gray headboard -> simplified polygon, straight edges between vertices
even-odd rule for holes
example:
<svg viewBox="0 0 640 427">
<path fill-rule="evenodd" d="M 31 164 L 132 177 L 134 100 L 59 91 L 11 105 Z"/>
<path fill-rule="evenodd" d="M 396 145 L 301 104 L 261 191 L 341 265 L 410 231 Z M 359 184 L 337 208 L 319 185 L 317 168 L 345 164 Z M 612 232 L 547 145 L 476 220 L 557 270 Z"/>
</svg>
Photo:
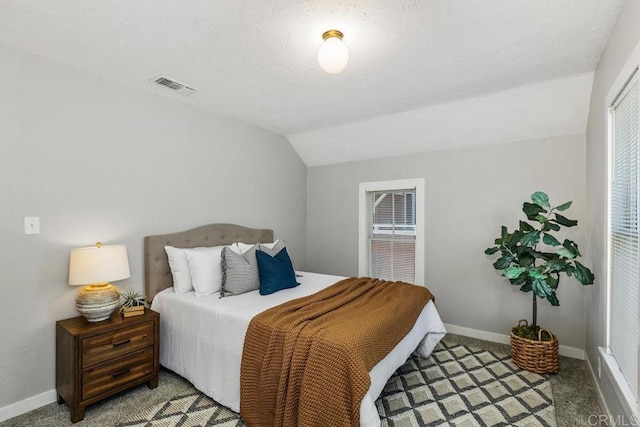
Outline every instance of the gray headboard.
<svg viewBox="0 0 640 427">
<path fill-rule="evenodd" d="M 144 237 L 145 290 L 146 299 L 150 303 L 157 293 L 173 285 L 173 280 L 164 246 L 171 246 L 181 248 L 208 247 L 231 244 L 235 242 L 254 243 L 268 243 L 273 241 L 273 230 L 267 229 L 254 229 L 232 224 L 211 224 L 188 230 L 170 234 Z"/>
</svg>

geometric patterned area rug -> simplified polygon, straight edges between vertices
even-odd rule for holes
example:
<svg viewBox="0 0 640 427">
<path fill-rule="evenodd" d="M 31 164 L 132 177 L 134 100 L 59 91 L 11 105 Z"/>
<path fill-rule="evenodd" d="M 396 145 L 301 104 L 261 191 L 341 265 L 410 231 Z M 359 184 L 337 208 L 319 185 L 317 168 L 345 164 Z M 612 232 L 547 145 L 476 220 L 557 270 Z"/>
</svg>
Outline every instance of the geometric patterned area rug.
<svg viewBox="0 0 640 427">
<path fill-rule="evenodd" d="M 376 402 L 383 426 L 501 426 L 556 426 L 556 418 L 550 381 L 548 377 L 523 370 L 516 366 L 509 355 L 497 354 L 486 350 L 442 343 L 434 351 L 428 360 L 412 356 L 388 382 L 380 398 Z"/>
<path fill-rule="evenodd" d="M 522 370 L 513 363 L 509 355 L 490 352 L 479 348 L 441 343 L 436 348 L 428 360 L 412 356 L 389 380 L 382 394 L 376 403 L 383 427 L 454 426 L 466 427 L 477 426 L 535 426 L 556 427 L 556 419 L 551 386 L 548 376 Z M 246 427 L 238 414 L 219 404 L 195 389 L 191 389 L 128 419 L 119 425 L 123 427 L 192 427 L 203 426 Z"/>
</svg>

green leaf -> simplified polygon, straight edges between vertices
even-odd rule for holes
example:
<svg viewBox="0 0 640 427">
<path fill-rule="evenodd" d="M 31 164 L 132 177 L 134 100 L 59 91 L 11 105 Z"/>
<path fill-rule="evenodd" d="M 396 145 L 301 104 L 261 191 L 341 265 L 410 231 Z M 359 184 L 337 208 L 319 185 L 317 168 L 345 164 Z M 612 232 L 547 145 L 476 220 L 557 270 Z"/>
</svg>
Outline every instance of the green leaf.
<svg viewBox="0 0 640 427">
<path fill-rule="evenodd" d="M 504 226 L 502 226 L 501 229 L 501 237 L 503 240 L 507 238 L 508 234 L 508 231 L 506 227 Z"/>
<path fill-rule="evenodd" d="M 517 246 L 520 242 L 523 235 L 522 231 L 517 230 L 513 232 L 515 233 L 509 235 L 505 242 L 505 245 L 513 251 Z"/>
<path fill-rule="evenodd" d="M 558 231 L 561 229 L 560 226 L 552 222 L 547 222 L 544 227 L 549 229 L 545 230 L 544 231 L 554 230 L 552 231 Z"/>
<path fill-rule="evenodd" d="M 530 292 L 532 289 L 532 287 L 530 283 L 525 283 L 525 284 L 521 286 L 520 291 L 525 292 Z"/>
<path fill-rule="evenodd" d="M 551 304 L 555 306 L 559 306 L 559 302 L 556 295 L 555 290 L 549 285 L 548 280 L 549 278 L 545 279 L 533 279 L 531 283 L 533 292 L 539 297 L 548 299 Z"/>
<path fill-rule="evenodd" d="M 509 279 L 510 283 L 513 285 L 521 285 L 525 283 L 528 279 L 528 274 L 522 274 L 514 279 Z"/>
<path fill-rule="evenodd" d="M 552 289 L 556 290 L 558 286 L 559 282 L 559 275 L 558 277 L 548 276 L 547 282 Z"/>
<path fill-rule="evenodd" d="M 547 269 L 551 272 L 560 272 L 564 271 L 570 266 L 567 261 L 566 259 L 562 258 L 557 254 L 553 254 L 555 258 L 549 259 L 546 265 Z"/>
<path fill-rule="evenodd" d="M 519 227 L 520 231 L 525 232 L 530 232 L 536 230 L 531 225 L 524 221 L 520 221 L 519 223 Z"/>
<path fill-rule="evenodd" d="M 535 261 L 535 257 L 531 252 L 530 248 L 528 248 L 524 247 L 524 251 L 518 256 L 518 262 L 520 266 L 527 268 L 531 266 L 532 266 Z"/>
<path fill-rule="evenodd" d="M 511 256 L 503 256 L 497 259 L 493 264 L 494 268 L 498 270 L 502 270 L 506 269 L 510 265 L 514 258 Z"/>
<path fill-rule="evenodd" d="M 533 269 L 534 270 L 529 270 L 528 275 L 534 279 L 546 279 L 547 277 L 547 275 L 546 275 L 541 272 L 537 270 Z"/>
<path fill-rule="evenodd" d="M 547 213 L 547 212 L 544 208 L 539 205 L 526 202 L 525 202 L 522 209 L 523 211 L 526 215 L 529 220 L 535 220 L 539 222 L 542 222 L 536 219 L 536 217 L 541 213 Z"/>
<path fill-rule="evenodd" d="M 503 271 L 503 274 L 506 278 L 511 279 L 515 279 L 521 275 L 522 273 L 526 271 L 526 269 L 522 267 L 514 266 L 510 266 Z"/>
<path fill-rule="evenodd" d="M 541 223 L 544 223 L 548 221 L 548 218 L 544 216 L 540 215 L 536 215 L 535 218 L 535 220 Z"/>
<path fill-rule="evenodd" d="M 575 272 L 574 270 L 575 278 L 583 285 L 589 285 L 594 283 L 595 278 L 592 272 L 586 267 L 579 262 L 575 260 Z"/>
<path fill-rule="evenodd" d="M 540 238 L 540 232 L 538 231 L 533 231 L 535 232 L 530 232 L 523 235 L 521 239 L 522 246 L 523 245 L 524 245 L 528 247 L 533 247 L 539 242 Z"/>
<path fill-rule="evenodd" d="M 556 238 L 549 234 L 545 233 L 544 232 L 543 241 L 544 243 L 551 246 L 558 246 L 561 244 L 560 243 Z"/>
<path fill-rule="evenodd" d="M 565 239 L 562 244 L 562 246 L 572 251 L 576 257 L 581 255 L 581 254 L 577 245 L 574 241 L 567 239 Z"/>
<path fill-rule="evenodd" d="M 545 298 L 554 293 L 553 289 L 548 285 L 545 279 L 535 278 L 531 282 L 533 292 L 540 298 Z"/>
<path fill-rule="evenodd" d="M 546 207 L 549 207 L 549 199 L 547 194 L 539 191 L 532 194 L 531 199 L 535 204 Z"/>
<path fill-rule="evenodd" d="M 487 255 L 492 255 L 496 253 L 499 249 L 498 247 L 494 247 L 490 248 L 487 248 L 484 253 Z"/>
<path fill-rule="evenodd" d="M 556 252 L 561 256 L 568 259 L 572 259 L 576 257 L 576 254 L 570 249 L 568 249 L 564 247 L 561 248 Z"/>
<path fill-rule="evenodd" d="M 555 291 L 551 290 L 553 291 L 547 295 L 547 298 L 549 302 L 550 302 L 552 306 L 558 306 L 560 305 L 556 295 Z"/>
<path fill-rule="evenodd" d="M 572 203 L 572 201 L 570 201 L 556 207 L 555 209 L 558 211 L 564 211 L 571 207 Z"/>
<path fill-rule="evenodd" d="M 554 258 L 552 257 L 557 256 L 557 254 L 548 252 L 536 251 L 532 252 L 532 253 L 536 258 L 545 260 L 546 261 L 549 259 Z"/>
<path fill-rule="evenodd" d="M 555 216 L 555 220 L 557 223 L 567 227 L 572 227 L 578 224 L 578 220 L 571 220 L 561 215 L 556 213 Z"/>
</svg>

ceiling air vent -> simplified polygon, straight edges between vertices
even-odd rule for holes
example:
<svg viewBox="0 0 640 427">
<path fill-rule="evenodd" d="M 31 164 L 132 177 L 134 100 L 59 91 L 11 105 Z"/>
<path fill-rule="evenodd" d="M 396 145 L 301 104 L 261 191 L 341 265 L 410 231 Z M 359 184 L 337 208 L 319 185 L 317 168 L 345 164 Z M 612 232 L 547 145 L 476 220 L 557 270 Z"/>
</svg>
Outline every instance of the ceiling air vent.
<svg viewBox="0 0 640 427">
<path fill-rule="evenodd" d="M 163 76 L 158 76 L 150 80 L 150 81 L 168 88 L 182 94 L 186 96 L 195 93 L 196 89 Z"/>
</svg>

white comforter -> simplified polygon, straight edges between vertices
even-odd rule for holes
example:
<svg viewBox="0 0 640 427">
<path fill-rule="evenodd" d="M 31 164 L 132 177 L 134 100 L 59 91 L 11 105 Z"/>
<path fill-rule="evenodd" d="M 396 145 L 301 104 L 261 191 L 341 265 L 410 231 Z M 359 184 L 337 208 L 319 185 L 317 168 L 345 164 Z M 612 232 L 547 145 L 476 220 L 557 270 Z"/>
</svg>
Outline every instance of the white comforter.
<svg viewBox="0 0 640 427">
<path fill-rule="evenodd" d="M 295 288 L 283 290 L 263 297 L 256 291 L 236 296 L 220 298 L 218 293 L 198 298 L 191 292 L 179 295 L 169 288 L 156 295 L 151 308 L 160 313 L 160 364 L 191 381 L 196 388 L 231 410 L 240 412 L 240 367 L 244 339 L 250 320 L 258 313 L 289 300 L 309 295 L 335 283 L 344 277 L 302 272 L 298 282 L 302 284 Z M 360 407 L 361 426 L 376 427 L 380 425 L 380 419 L 374 402 L 382 391 L 387 381 L 399 367 L 404 364 L 413 351 L 423 357 L 429 357 L 434 347 L 447 332 L 433 303 L 429 302 L 418 318 L 413 328 L 395 348 L 370 371 L 371 386 Z"/>
</svg>

